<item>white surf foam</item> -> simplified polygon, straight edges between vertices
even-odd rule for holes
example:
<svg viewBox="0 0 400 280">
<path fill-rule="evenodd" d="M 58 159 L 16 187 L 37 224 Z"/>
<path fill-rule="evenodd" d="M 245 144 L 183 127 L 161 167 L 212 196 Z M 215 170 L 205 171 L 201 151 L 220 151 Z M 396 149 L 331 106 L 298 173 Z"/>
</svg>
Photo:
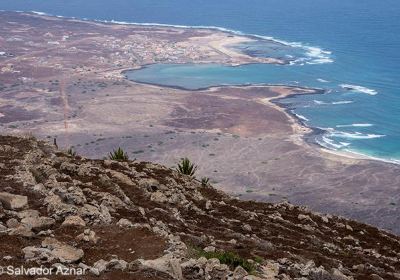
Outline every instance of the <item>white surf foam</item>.
<svg viewBox="0 0 400 280">
<path fill-rule="evenodd" d="M 38 15 L 46 16 L 50 16 L 52 15 L 43 12 L 37 11 L 32 11 L 30 12 Z"/>
<path fill-rule="evenodd" d="M 340 101 L 332 102 L 333 105 L 348 104 L 354 103 L 354 101 L 348 100 L 343 100 L 345 101 Z"/>
<path fill-rule="evenodd" d="M 379 93 L 376 90 L 361 86 L 357 85 L 345 84 L 340 84 L 342 85 L 338 85 L 342 88 L 350 91 L 363 93 L 371 95 L 375 95 Z"/>
<path fill-rule="evenodd" d="M 354 124 L 338 125 L 335 126 L 339 128 L 342 127 L 372 127 L 373 125 L 374 124 L 366 123 L 354 123 Z"/>
<path fill-rule="evenodd" d="M 330 81 L 320 78 L 318 78 L 317 81 L 323 83 L 329 83 Z"/>
<path fill-rule="evenodd" d="M 330 102 L 326 102 L 318 100 L 313 100 L 314 103 L 318 105 L 335 105 L 350 104 L 354 102 L 355 101 L 348 100 L 338 101 Z"/>
<path fill-rule="evenodd" d="M 338 137 L 338 138 L 355 139 L 372 139 L 384 137 L 387 135 L 377 134 L 365 134 L 358 132 L 346 132 L 333 130 L 329 132 L 329 136 Z"/>
<path fill-rule="evenodd" d="M 309 119 L 304 116 L 300 114 L 295 113 L 292 111 L 293 114 L 298 118 L 304 121 L 309 121 Z"/>
<path fill-rule="evenodd" d="M 334 140 L 327 138 L 329 137 L 323 136 L 322 139 L 323 142 L 317 141 L 319 144 L 327 148 L 341 149 L 342 148 L 347 147 L 352 143 L 344 142 L 340 142 L 336 143 Z"/>
</svg>

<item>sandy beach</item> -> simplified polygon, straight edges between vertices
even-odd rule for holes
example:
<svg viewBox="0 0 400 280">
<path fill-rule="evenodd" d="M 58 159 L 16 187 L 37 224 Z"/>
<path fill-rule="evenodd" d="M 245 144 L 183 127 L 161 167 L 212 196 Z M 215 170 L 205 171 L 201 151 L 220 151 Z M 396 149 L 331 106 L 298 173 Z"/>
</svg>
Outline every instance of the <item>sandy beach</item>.
<svg viewBox="0 0 400 280">
<path fill-rule="evenodd" d="M 304 125 L 279 103 L 279 99 L 298 94 L 312 94 L 316 90 L 281 86 L 253 86 L 215 87 L 196 91 L 136 83 L 125 78 L 124 71 L 139 68 L 152 63 L 212 63 L 235 65 L 250 63 L 283 63 L 278 60 L 254 58 L 230 47 L 253 39 L 216 30 L 154 26 L 127 25 L 64 19 L 32 14 L 0 12 L 0 40 L 3 50 L 12 55 L 0 58 L 0 112 L 4 115 L 0 119 L 0 134 L 32 134 L 51 143 L 55 137 L 62 150 L 72 146 L 79 154 L 94 158 L 102 158 L 119 145 L 126 150 L 131 158 L 173 166 L 183 156 L 189 157 L 199 165 L 199 176 L 209 177 L 213 185 L 241 198 L 269 201 L 286 201 L 307 206 L 317 211 L 341 215 L 375 225 L 400 234 L 400 208 L 394 201 L 399 201 L 400 166 L 323 149 L 307 140 L 314 131 Z"/>
</svg>

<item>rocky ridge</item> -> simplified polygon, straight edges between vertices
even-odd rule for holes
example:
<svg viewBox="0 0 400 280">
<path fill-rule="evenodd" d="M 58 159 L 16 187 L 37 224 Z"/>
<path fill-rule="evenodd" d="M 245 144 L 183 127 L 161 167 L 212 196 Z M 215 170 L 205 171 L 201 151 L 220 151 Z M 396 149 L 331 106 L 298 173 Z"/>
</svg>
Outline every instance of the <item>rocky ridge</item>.
<svg viewBox="0 0 400 280">
<path fill-rule="evenodd" d="M 61 268 L 73 271 L 84 270 L 86 274 L 80 276 L 50 275 L 48 279 L 273 279 L 331 279 L 336 280 L 357 279 L 361 280 L 400 279 L 400 238 L 396 236 L 367 225 L 339 217 L 311 212 L 308 208 L 295 206 L 288 203 L 272 204 L 238 200 L 166 167 L 151 163 L 129 161 L 93 160 L 67 154 L 46 143 L 27 137 L 0 136 L 0 267 L 13 266 Z M 2 274 L 1 279 L 32 279 L 31 275 L 15 278 Z M 44 279 L 36 275 L 33 279 Z"/>
</svg>

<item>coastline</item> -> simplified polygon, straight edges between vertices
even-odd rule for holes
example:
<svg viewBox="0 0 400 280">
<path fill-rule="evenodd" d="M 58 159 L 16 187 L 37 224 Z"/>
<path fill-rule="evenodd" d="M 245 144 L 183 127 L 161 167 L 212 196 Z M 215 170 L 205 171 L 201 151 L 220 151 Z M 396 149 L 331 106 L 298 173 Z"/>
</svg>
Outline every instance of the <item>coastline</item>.
<svg viewBox="0 0 400 280">
<path fill-rule="evenodd" d="M 214 41 L 209 42 L 216 50 L 239 61 L 235 63 L 223 63 L 232 67 L 248 64 L 266 63 L 269 64 L 291 64 L 289 62 L 272 58 L 265 58 L 253 57 L 239 50 L 229 46 L 242 42 L 250 42 L 257 39 L 267 40 L 276 43 L 288 46 L 294 46 L 301 47 L 300 43 L 292 43 L 271 37 L 253 34 L 247 34 L 240 31 L 214 26 L 195 26 L 175 25 L 159 23 L 141 23 L 118 21 L 112 20 L 110 21 L 104 20 L 70 17 L 49 14 L 36 11 L 1 11 L 14 13 L 13 12 L 32 16 L 36 16 L 48 19 L 58 19 L 95 24 L 101 24 L 144 27 L 162 27 L 178 29 L 201 30 L 220 32 L 229 36 L 226 38 L 222 39 L 217 36 Z M 310 130 L 311 132 L 303 136 L 305 142 L 313 145 L 318 148 L 323 152 L 330 151 L 327 153 L 352 159 L 379 161 L 394 164 L 400 164 L 398 161 L 383 158 L 375 157 L 349 150 L 337 150 L 330 148 L 324 146 L 313 139 L 315 135 L 321 135 L 326 131 L 316 127 L 309 126 L 285 105 L 278 103 L 282 99 L 292 98 L 306 93 L 289 93 L 277 98 L 272 101 L 277 107 L 284 108 L 286 114 L 292 118 L 294 122 L 298 123 L 302 130 Z M 283 86 L 288 88 L 314 90 L 321 94 L 325 94 L 324 90 L 316 88 L 299 87 L 282 84 L 246 84 L 234 86 L 264 86 L 268 87 Z M 214 86 L 196 89 L 189 89 L 178 86 L 171 86 L 153 83 L 138 82 L 143 84 L 159 86 L 174 89 L 193 91 L 203 91 L 214 87 L 217 88 L 222 86 Z M 125 72 L 142 69 L 156 63 L 147 63 L 134 68 L 126 68 L 121 71 L 121 75 L 126 76 Z M 204 64 L 202 61 L 194 64 Z M 329 51 L 319 50 L 323 53 Z M 253 60 L 248 62 L 250 56 Z M 309 48 L 316 48 L 312 47 L 303 46 Z"/>
<path fill-rule="evenodd" d="M 291 120 L 294 132 L 293 136 L 296 143 L 300 143 L 297 138 L 301 134 L 301 140 L 310 145 L 321 152 L 321 154 L 328 154 L 331 156 L 343 157 L 342 161 L 347 159 L 354 160 L 368 160 L 382 162 L 392 164 L 399 165 L 400 163 L 395 160 L 391 160 L 375 157 L 349 150 L 336 150 L 332 148 L 328 148 L 319 143 L 315 138 L 326 133 L 326 130 L 320 128 L 307 125 L 304 120 L 300 118 L 297 114 L 293 112 L 293 108 L 280 102 L 280 100 L 290 99 L 300 95 L 326 94 L 326 90 L 317 88 L 304 87 L 281 84 L 248 84 L 226 85 L 217 85 L 192 89 L 187 88 L 180 86 L 166 85 L 158 83 L 144 82 L 127 78 L 126 72 L 143 69 L 154 64 L 147 64 L 135 69 L 128 69 L 121 72 L 128 81 L 140 84 L 186 91 L 191 92 L 200 92 L 216 90 L 222 88 L 252 88 L 256 87 L 269 88 L 277 88 L 281 87 L 293 90 L 292 92 L 281 93 L 279 97 L 267 98 L 269 103 L 273 104 L 277 110 L 283 109 L 283 111 Z M 240 65 L 231 65 L 231 67 L 236 67 Z M 302 92 L 293 92 L 297 90 Z"/>
<path fill-rule="evenodd" d="M 187 63 L 216 63 L 230 65 L 250 62 L 216 52 L 205 39 L 202 44 L 189 41 L 193 37 L 207 37 L 214 32 L 204 30 L 168 28 L 147 28 L 68 20 L 13 13 L 2 13 L 0 19 L 0 36 L 12 39 L 4 42 L 4 51 L 12 51 L 14 57 L 1 58 L 7 67 L 1 68 L 0 83 L 4 84 L 1 112 L 6 116 L 0 118 L 1 134 L 30 133 L 48 142 L 57 137 L 57 143 L 62 150 L 71 147 L 80 155 L 90 158 L 101 158 L 117 147 L 123 147 L 131 158 L 173 166 L 184 155 L 199 164 L 199 176 L 209 177 L 213 185 L 240 198 L 273 202 L 289 201 L 298 205 L 307 205 L 315 211 L 340 215 L 372 224 L 393 231 L 400 232 L 400 218 L 397 206 L 398 188 L 393 182 L 399 182 L 400 166 L 379 161 L 348 158 L 323 151 L 319 146 L 308 143 L 307 137 L 322 131 L 308 129 L 305 123 L 277 101 L 281 98 L 316 90 L 284 86 L 251 85 L 214 87 L 196 91 L 136 83 L 125 78 L 123 70 L 136 69 L 154 63 L 182 64 Z M 224 39 L 227 35 L 223 33 L 220 38 Z"/>
</svg>

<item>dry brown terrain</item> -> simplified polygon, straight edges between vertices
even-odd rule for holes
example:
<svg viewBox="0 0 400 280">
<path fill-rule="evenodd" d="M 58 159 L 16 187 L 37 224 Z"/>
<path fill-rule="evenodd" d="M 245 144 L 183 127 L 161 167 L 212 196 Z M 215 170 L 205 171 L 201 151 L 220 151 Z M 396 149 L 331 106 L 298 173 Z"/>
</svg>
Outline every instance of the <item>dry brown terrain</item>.
<svg viewBox="0 0 400 280">
<path fill-rule="evenodd" d="M 53 275 L 47 279 L 182 279 L 284 280 L 299 279 L 322 280 L 391 280 L 400 279 L 400 241 L 399 237 L 358 222 L 330 215 L 323 215 L 287 203 L 273 204 L 239 200 L 174 170 L 152 163 L 126 161 L 92 160 L 63 153 L 46 143 L 34 139 L 0 136 L 0 267 L 9 266 L 44 267 L 85 268 L 86 274 L 81 277 Z M 29 277 L 17 277 L 11 278 L 1 275 L 1 279 L 33 279 Z M 222 257 L 228 254 L 235 257 Z"/>
<path fill-rule="evenodd" d="M 305 142 L 309 129 L 303 127 L 281 108 L 272 103 L 270 99 L 294 93 L 309 93 L 309 90 L 278 87 L 226 87 L 195 91 L 189 91 L 134 83 L 125 79 L 122 72 L 127 69 L 136 68 L 149 63 L 202 63 L 213 62 L 233 65 L 261 61 L 236 52 L 228 46 L 245 38 L 213 30 L 204 30 L 105 24 L 32 15 L 2 12 L 0 19 L 0 52 L 5 52 L 0 57 L 0 134 L 21 134 L 32 133 L 51 142 L 56 137 L 60 148 L 74 147 L 78 154 L 100 159 L 114 148 L 120 146 L 127 150 L 131 157 L 172 166 L 183 156 L 188 156 L 199 165 L 199 175 L 210 177 L 215 186 L 240 197 L 268 201 L 288 200 L 292 203 L 309 206 L 313 210 L 346 216 L 400 233 L 399 208 L 400 166 L 367 160 L 348 158 L 331 154 Z M 262 62 L 282 62 L 267 60 Z"/>
</svg>

